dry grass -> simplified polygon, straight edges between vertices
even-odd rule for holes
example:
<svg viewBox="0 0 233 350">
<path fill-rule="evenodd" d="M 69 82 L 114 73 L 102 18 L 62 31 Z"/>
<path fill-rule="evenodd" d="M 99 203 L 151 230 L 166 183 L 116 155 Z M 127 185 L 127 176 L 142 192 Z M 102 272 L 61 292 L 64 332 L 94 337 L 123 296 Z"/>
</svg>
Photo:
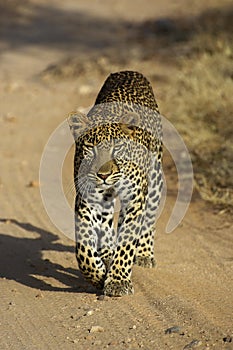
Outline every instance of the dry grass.
<svg viewBox="0 0 233 350">
<path fill-rule="evenodd" d="M 233 53 L 233 48 L 230 36 L 232 32 L 232 21 L 230 22 L 229 12 L 222 12 L 218 11 L 205 21 L 203 26 L 199 25 L 198 31 L 189 44 L 190 49 L 189 56 L 181 59 L 181 69 L 173 79 L 171 84 L 176 88 L 168 91 L 167 98 L 168 113 L 173 115 L 174 122 L 185 139 L 191 152 L 194 166 L 196 188 L 204 199 L 216 204 L 227 206 L 233 206 L 233 145 L 232 141 L 233 131 L 232 113 L 233 109 L 233 67 L 232 63 Z"/>
</svg>

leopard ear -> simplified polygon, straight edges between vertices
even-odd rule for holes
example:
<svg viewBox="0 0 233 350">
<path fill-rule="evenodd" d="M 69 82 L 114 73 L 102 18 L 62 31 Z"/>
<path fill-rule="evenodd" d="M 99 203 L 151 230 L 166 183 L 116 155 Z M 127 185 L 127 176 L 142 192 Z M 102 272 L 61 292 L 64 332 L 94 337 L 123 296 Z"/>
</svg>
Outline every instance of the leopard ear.
<svg viewBox="0 0 233 350">
<path fill-rule="evenodd" d="M 135 129 L 135 127 L 139 126 L 140 120 L 140 115 L 135 112 L 129 112 L 125 114 L 124 114 L 120 121 L 120 124 L 121 128 L 124 132 L 125 133 L 131 136 L 133 136 Z"/>
<path fill-rule="evenodd" d="M 70 112 L 67 119 L 69 126 L 75 140 L 76 140 L 84 133 L 88 130 L 90 123 L 90 122 L 86 115 L 82 113 L 77 111 L 72 111 L 74 112 Z"/>
</svg>

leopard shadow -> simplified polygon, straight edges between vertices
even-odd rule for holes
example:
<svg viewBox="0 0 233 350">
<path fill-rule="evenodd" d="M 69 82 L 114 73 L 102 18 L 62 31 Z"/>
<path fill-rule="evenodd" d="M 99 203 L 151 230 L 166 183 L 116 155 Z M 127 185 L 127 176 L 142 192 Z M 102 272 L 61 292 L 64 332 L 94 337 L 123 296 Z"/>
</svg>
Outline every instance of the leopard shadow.
<svg viewBox="0 0 233 350">
<path fill-rule="evenodd" d="M 0 219 L 0 223 L 9 223 L 12 227 L 16 226 L 25 231 L 39 234 L 38 238 L 31 237 L 17 237 L 10 235 L 0 233 L 0 252 L 1 260 L 0 277 L 5 279 L 12 280 L 32 288 L 46 291 L 69 292 L 83 293 L 81 292 L 96 293 L 96 289 L 84 280 L 80 272 L 76 269 L 72 267 L 65 267 L 49 259 L 43 258 L 43 252 L 46 251 L 73 253 L 74 249 L 72 246 L 66 245 L 58 242 L 60 236 L 42 229 L 29 223 L 20 222 L 14 219 Z M 63 286 L 57 286 L 61 284 Z"/>
</svg>

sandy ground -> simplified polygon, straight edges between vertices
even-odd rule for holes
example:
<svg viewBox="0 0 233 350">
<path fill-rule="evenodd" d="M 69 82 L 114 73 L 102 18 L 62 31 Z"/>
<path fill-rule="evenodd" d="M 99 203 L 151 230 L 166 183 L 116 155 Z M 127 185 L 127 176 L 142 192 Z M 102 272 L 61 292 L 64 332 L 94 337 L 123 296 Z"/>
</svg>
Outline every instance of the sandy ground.
<svg viewBox="0 0 233 350">
<path fill-rule="evenodd" d="M 74 242 L 57 230 L 51 222 L 42 204 L 38 182 L 40 159 L 45 145 L 51 133 L 64 120 L 67 113 L 76 107 L 86 107 L 92 104 L 98 91 L 106 76 L 92 71 L 92 66 L 76 79 L 45 82 L 38 75 L 51 64 L 69 56 L 100 54 L 106 49 L 120 47 L 127 38 L 124 22 L 135 23 L 152 18 L 169 17 L 175 14 L 191 16 L 210 6 L 212 2 L 178 0 L 148 1 L 82 1 L 68 0 L 63 4 L 61 0 L 45 1 L 30 1 L 30 6 L 25 6 L 20 17 L 3 23 L 1 28 L 0 115 L 0 267 L 1 276 L 0 321 L 0 348 L 17 350 L 72 349 L 145 349 L 149 350 L 182 349 L 233 349 L 233 280 L 232 275 L 233 253 L 232 223 L 231 218 L 209 206 L 195 193 L 187 214 L 177 229 L 169 235 L 164 232 L 176 195 L 176 175 L 169 156 L 165 156 L 164 168 L 168 187 L 168 194 L 164 210 L 159 220 L 155 243 L 157 267 L 150 271 L 135 266 L 133 273 L 135 296 L 116 298 L 102 298 L 99 293 L 82 278 L 78 271 L 74 253 Z M 155 59 L 153 66 L 140 66 L 140 59 L 136 58 L 129 68 L 138 70 L 150 77 L 155 74 L 161 77 L 171 74 L 173 68 L 165 62 Z M 72 182 L 72 150 L 63 170 L 65 183 Z M 163 104 L 158 82 L 156 86 L 162 111 Z M 164 90 L 167 79 L 161 79 Z M 165 330 L 175 327 L 170 333 Z M 94 326 L 99 326 L 96 333 Z"/>
</svg>

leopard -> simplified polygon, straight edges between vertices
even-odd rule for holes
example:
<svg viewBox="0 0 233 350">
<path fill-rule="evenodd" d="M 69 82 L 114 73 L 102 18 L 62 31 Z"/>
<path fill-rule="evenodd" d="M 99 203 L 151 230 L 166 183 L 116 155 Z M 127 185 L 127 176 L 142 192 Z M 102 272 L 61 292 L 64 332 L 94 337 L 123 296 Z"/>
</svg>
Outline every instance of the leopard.
<svg viewBox="0 0 233 350">
<path fill-rule="evenodd" d="M 75 223 L 76 257 L 79 269 L 85 278 L 101 291 L 105 296 L 116 297 L 133 294 L 134 288 L 132 281 L 132 269 L 134 264 L 142 267 L 151 268 L 155 267 L 154 248 L 154 238 L 157 214 L 161 200 L 163 185 L 162 160 L 163 147 L 162 142 L 162 128 L 161 117 L 151 84 L 144 75 L 138 72 L 126 70 L 110 74 L 107 78 L 99 92 L 94 104 L 86 115 L 76 110 L 68 114 L 68 123 L 75 141 L 74 166 L 75 208 L 74 218 Z"/>
</svg>

